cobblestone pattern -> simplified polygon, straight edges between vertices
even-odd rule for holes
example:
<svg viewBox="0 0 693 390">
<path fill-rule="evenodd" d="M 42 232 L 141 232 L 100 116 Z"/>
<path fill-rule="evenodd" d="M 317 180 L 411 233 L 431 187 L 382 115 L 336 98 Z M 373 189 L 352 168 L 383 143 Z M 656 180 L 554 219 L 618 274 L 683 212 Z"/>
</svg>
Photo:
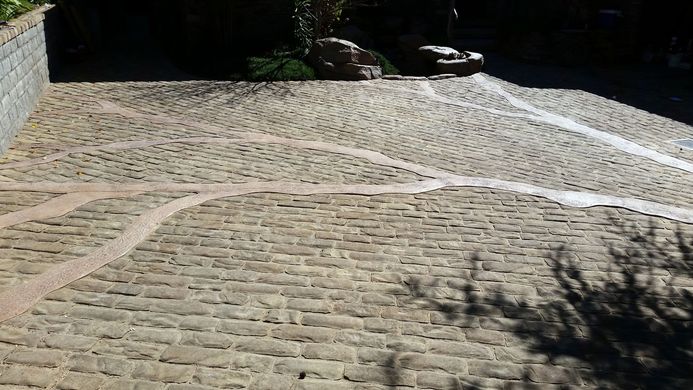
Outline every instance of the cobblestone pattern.
<svg viewBox="0 0 693 390">
<path fill-rule="evenodd" d="M 395 158 L 421 163 L 457 173 L 531 183 L 551 188 L 594 192 L 647 199 L 685 207 L 689 205 L 690 197 L 680 189 L 693 184 L 690 174 L 672 169 L 663 169 L 655 162 L 615 151 L 609 145 L 546 124 L 509 118 L 480 111 L 431 102 L 421 95 L 395 92 L 381 89 L 378 84 L 357 88 L 347 83 L 313 83 L 260 86 L 197 82 L 151 84 L 145 89 L 129 84 L 110 85 L 107 91 L 104 84 L 88 85 L 92 93 L 139 110 L 190 117 L 220 125 L 231 125 L 292 138 L 317 140 L 376 150 Z M 77 124 L 85 131 L 82 135 L 67 134 L 67 139 L 58 133 L 49 135 L 55 143 L 73 142 L 74 137 L 88 138 L 93 130 L 106 128 L 101 133 L 116 131 L 113 118 L 95 115 L 84 123 Z M 432 82 L 433 87 L 449 84 L 467 94 L 459 98 L 473 102 L 492 98 L 487 91 L 478 92 L 464 78 Z M 84 96 L 86 86 L 69 85 L 48 99 L 71 96 Z M 137 123 L 126 135 L 130 140 L 153 135 L 142 135 L 139 130 L 148 124 Z M 57 122 L 40 114 L 50 128 L 60 126 L 75 127 L 74 123 Z M 323 103 L 306 110 L 301 107 L 317 99 Z M 107 140 L 117 140 L 122 131 L 105 136 Z M 498 96 L 495 104 L 513 108 Z M 189 130 L 179 135 L 199 135 L 204 132 Z M 347 111 L 342 107 L 345 101 L 356 102 Z M 382 82 L 402 88 L 405 82 Z M 383 99 L 382 94 L 398 96 L 394 99 Z M 621 109 L 611 111 L 614 116 L 620 115 Z M 176 92 L 190 88 L 187 95 Z M 26 156 L 43 155 L 43 150 Z M 649 120 L 652 115 L 633 113 L 645 116 Z"/>
<path fill-rule="evenodd" d="M 573 209 L 539 198 L 498 191 L 459 188 L 417 195 L 359 196 L 341 195 L 297 196 L 262 194 L 216 200 L 175 214 L 135 250 L 98 271 L 49 295 L 29 312 L 0 324 L 0 386 L 66 389 L 201 389 L 224 388 L 279 389 L 493 388 L 498 389 L 565 388 L 690 388 L 693 230 L 693 226 L 610 208 Z M 544 125 L 428 102 L 424 97 L 371 85 L 323 82 L 264 86 L 202 82 L 53 84 L 8 155 L 9 161 L 35 157 L 72 145 L 202 135 L 200 130 L 73 111 L 103 98 L 144 111 L 189 117 L 229 127 L 245 127 L 272 134 L 357 146 L 457 173 L 510 179 L 556 188 L 595 191 L 691 206 L 690 175 L 624 154 L 586 138 Z M 412 180 L 411 173 L 374 166 L 357 159 L 257 145 L 250 147 L 169 145 L 160 148 L 76 155 L 44 166 L 0 172 L 0 180 L 125 182 L 163 180 L 186 182 L 244 181 L 278 179 L 313 182 L 383 183 Z M 85 254 L 117 237 L 134 217 L 182 194 L 145 194 L 126 199 L 94 201 L 62 217 L 20 224 L 0 231 L 0 287 L 15 285 L 59 262 Z M 501 108 L 506 103 L 457 79 L 431 83 L 439 92 Z M 0 193 L 0 213 L 15 211 L 52 198 L 49 194 Z M 615 115 L 650 115 L 617 109 Z"/>
<path fill-rule="evenodd" d="M 566 116 L 586 125 L 620 136 L 662 153 L 675 157 L 689 160 L 693 159 L 693 151 L 681 149 L 669 141 L 691 137 L 690 126 L 665 117 L 650 114 L 643 110 L 637 109 L 614 100 L 594 95 L 588 92 L 579 90 L 524 88 L 491 76 L 493 81 L 500 84 L 510 92 L 534 105 L 557 114 Z M 634 115 L 614 115 L 619 112 L 628 112 Z"/>
<path fill-rule="evenodd" d="M 3 28 L 0 33 L 0 156 L 8 149 L 13 139 L 35 107 L 41 94 L 49 82 L 48 73 L 48 63 L 43 21 L 43 8 L 22 16 L 11 23 L 15 28 Z"/>
</svg>

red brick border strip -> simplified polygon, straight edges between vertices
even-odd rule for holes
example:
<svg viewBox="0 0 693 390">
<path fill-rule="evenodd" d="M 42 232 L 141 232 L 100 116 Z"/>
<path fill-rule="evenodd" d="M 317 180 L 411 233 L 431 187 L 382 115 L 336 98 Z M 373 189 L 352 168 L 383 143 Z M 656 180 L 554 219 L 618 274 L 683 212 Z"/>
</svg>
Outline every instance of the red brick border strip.
<svg viewBox="0 0 693 390">
<path fill-rule="evenodd" d="M 255 193 L 276 193 L 296 195 L 333 194 L 375 195 L 382 194 L 415 194 L 451 187 L 472 187 L 502 190 L 542 197 L 573 207 L 609 206 L 629 209 L 644 214 L 653 215 L 693 224 L 693 210 L 681 208 L 644 200 L 581 192 L 555 190 L 523 183 L 493 179 L 462 176 L 415 164 L 396 160 L 374 151 L 346 147 L 326 142 L 296 140 L 249 132 L 242 138 L 194 137 L 169 140 L 127 141 L 104 145 L 76 147 L 40 158 L 0 165 L 0 169 L 5 169 L 30 166 L 56 160 L 72 153 L 131 149 L 173 143 L 270 143 L 347 155 L 366 159 L 375 164 L 406 170 L 431 179 L 401 184 L 369 185 L 295 183 L 281 181 L 233 184 L 139 183 L 132 184 L 112 183 L 26 183 L 10 182 L 0 183 L 0 191 L 21 191 L 65 194 L 28 209 L 0 216 L 0 228 L 23 222 L 62 215 L 84 204 L 97 199 L 132 196 L 137 193 L 154 192 L 198 193 L 177 199 L 142 214 L 118 237 L 86 256 L 63 263 L 25 283 L 12 287 L 0 294 L 0 323 L 26 311 L 47 294 L 89 274 L 127 253 L 158 228 L 164 219 L 181 210 L 201 204 L 209 200 Z M 131 110 L 122 110 L 115 105 L 101 104 L 105 110 L 127 116 L 159 120 L 165 123 L 182 123 L 177 120 L 159 115 L 140 114 Z"/>
<path fill-rule="evenodd" d="M 118 237 L 88 255 L 59 265 L 25 283 L 15 286 L 0 294 L 0 322 L 14 317 L 26 311 L 47 294 L 87 275 L 126 254 L 158 228 L 164 219 L 180 210 L 198 205 L 210 200 L 254 193 L 277 193 L 299 195 L 324 194 L 348 194 L 367 195 L 390 194 L 416 194 L 444 188 L 462 186 L 492 188 L 544 197 L 576 207 L 590 207 L 600 205 L 628 208 L 642 213 L 663 216 L 693 224 L 693 211 L 630 198 L 618 198 L 604 195 L 552 190 L 526 184 L 497 180 L 457 176 L 452 178 L 433 179 L 402 184 L 372 185 L 311 184 L 301 183 L 271 182 L 232 184 L 201 184 L 149 183 L 129 185 L 117 184 L 68 183 L 11 183 L 0 186 L 0 190 L 10 190 L 52 192 L 79 192 L 83 189 L 91 190 L 95 188 L 119 188 L 130 193 L 140 191 L 167 191 L 178 192 L 201 191 L 197 194 L 180 198 L 142 214 Z"/>
<path fill-rule="evenodd" d="M 0 229 L 26 222 L 38 220 L 43 220 L 64 215 L 74 210 L 78 207 L 96 200 L 129 197 L 137 193 L 125 192 L 78 192 L 76 193 L 68 193 L 51 199 L 41 204 L 17 211 L 8 213 L 0 216 Z"/>
</svg>

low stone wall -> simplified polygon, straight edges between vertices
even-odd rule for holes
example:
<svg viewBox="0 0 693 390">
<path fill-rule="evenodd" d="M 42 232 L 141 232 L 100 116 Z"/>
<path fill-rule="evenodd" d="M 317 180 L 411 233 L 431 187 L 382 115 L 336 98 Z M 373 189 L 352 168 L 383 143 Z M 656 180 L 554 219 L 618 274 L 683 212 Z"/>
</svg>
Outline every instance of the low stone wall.
<svg viewBox="0 0 693 390">
<path fill-rule="evenodd" d="M 22 127 L 29 115 L 33 110 L 42 92 L 49 82 L 48 59 L 44 26 L 45 12 L 52 7 L 45 6 L 24 15 L 10 22 L 11 27 L 4 26 L 0 31 L 0 154 L 4 153 L 9 147 L 14 137 Z"/>
</svg>

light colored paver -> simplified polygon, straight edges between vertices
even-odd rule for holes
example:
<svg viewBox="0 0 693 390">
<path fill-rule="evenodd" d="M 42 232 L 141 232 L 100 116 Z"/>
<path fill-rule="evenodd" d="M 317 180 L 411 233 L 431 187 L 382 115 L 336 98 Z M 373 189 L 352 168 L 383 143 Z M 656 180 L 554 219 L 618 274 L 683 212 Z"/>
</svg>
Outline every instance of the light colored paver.
<svg viewBox="0 0 693 390">
<path fill-rule="evenodd" d="M 505 190 L 454 186 L 418 193 L 382 193 L 377 195 L 257 193 L 207 200 L 166 217 L 130 251 L 92 273 L 47 295 L 27 312 L 0 323 L 0 386 L 70 388 L 218 388 L 381 389 L 395 387 L 424 389 L 569 387 L 690 388 L 693 224 L 610 207 L 575 208 L 544 198 Z M 437 95 L 519 115 L 509 116 L 429 99 L 416 82 L 235 84 L 210 82 L 110 83 L 54 83 L 1 164 L 24 161 L 81 146 L 190 137 L 232 137 L 241 131 L 376 151 L 392 159 L 458 175 L 511 181 L 565 191 L 588 192 L 610 197 L 634 198 L 685 209 L 693 204 L 691 173 L 629 154 L 587 136 L 529 118 L 502 97 L 478 86 L 472 79 L 449 79 L 429 83 Z M 237 143 L 215 144 L 173 143 L 123 150 L 80 150 L 40 165 L 17 166 L 0 171 L 3 183 L 225 183 L 290 182 L 310 184 L 371 185 L 403 184 L 423 179 L 408 169 L 377 164 L 360 157 L 281 144 Z M 119 198 L 98 198 L 69 209 L 23 219 L 0 230 L 0 293 L 114 242 L 146 212 L 195 193 L 158 190 Z M 43 192 L 0 191 L 1 214 L 29 209 L 56 197 Z M 598 100 L 601 115 L 634 117 L 642 124 L 659 117 L 583 95 L 571 101 L 580 112 Z M 667 146 L 657 147 L 656 129 L 625 129 L 617 135 L 667 155 Z M 136 117 L 96 110 L 101 100 L 144 114 Z M 521 88 L 503 83 L 503 89 L 543 106 Z M 609 123 L 591 122 L 589 126 L 609 131 Z M 693 156 L 678 154 L 672 157 L 690 162 Z M 677 123 L 678 133 L 692 130 Z"/>
</svg>

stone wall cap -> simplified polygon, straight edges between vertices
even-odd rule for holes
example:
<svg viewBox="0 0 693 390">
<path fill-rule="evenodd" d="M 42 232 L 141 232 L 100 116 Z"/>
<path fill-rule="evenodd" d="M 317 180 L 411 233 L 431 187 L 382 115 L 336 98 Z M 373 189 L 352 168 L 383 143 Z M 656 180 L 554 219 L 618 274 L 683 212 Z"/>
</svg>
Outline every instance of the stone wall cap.
<svg viewBox="0 0 693 390">
<path fill-rule="evenodd" d="M 55 7 L 55 5 L 46 4 L 24 14 L 23 14 L 16 18 L 9 21 L 7 25 L 0 27 L 0 45 L 4 45 L 19 35 L 40 23 L 45 19 L 45 12 Z"/>
</svg>

